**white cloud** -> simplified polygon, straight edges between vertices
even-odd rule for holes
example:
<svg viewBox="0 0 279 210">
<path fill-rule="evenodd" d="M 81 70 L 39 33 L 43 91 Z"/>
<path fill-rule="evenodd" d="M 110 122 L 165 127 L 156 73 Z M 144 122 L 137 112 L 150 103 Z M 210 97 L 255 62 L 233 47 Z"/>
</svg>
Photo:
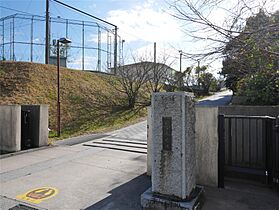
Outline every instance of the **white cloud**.
<svg viewBox="0 0 279 210">
<path fill-rule="evenodd" d="M 184 21 L 180 21 L 174 18 L 166 12 L 165 12 L 160 8 L 163 6 L 162 1 L 156 0 L 148 0 L 140 3 L 142 5 L 134 5 L 134 7 L 129 9 L 123 9 L 113 10 L 108 13 L 106 20 L 115 24 L 119 27 L 119 35 L 126 41 L 124 47 L 126 51 L 124 54 L 128 55 L 127 49 L 132 49 L 132 54 L 148 55 L 153 61 L 153 42 L 157 42 L 157 55 L 164 54 L 168 55 L 176 61 L 174 64 L 174 68 L 178 70 L 179 68 L 179 56 L 178 49 L 188 53 L 200 53 L 208 51 L 208 45 L 212 44 L 212 41 L 207 40 L 195 42 L 192 38 L 186 35 L 182 30 L 184 29 L 197 31 L 195 35 L 206 38 L 218 38 L 213 30 L 205 31 L 199 31 L 197 26 L 193 24 L 186 25 Z M 222 27 L 225 20 L 229 20 L 228 16 L 234 11 L 229 9 L 237 2 L 234 0 L 227 0 L 211 11 L 205 11 L 205 16 L 209 18 L 213 23 Z M 213 62 L 209 60 L 205 61 L 201 61 L 201 65 L 205 65 L 210 64 L 210 69 L 215 75 L 222 67 L 221 59 L 220 59 Z M 276 6 L 276 0 L 269 0 L 266 6 L 268 12 L 273 12 L 278 9 L 279 5 Z M 196 66 L 198 61 L 183 59 L 183 65 L 182 69 L 192 65 Z M 256 1 L 251 1 L 254 5 L 259 3 L 262 0 L 254 0 Z M 244 20 L 252 14 L 247 11 L 247 15 L 242 19 Z M 128 63 L 133 62 L 131 58 L 126 60 Z"/>
<path fill-rule="evenodd" d="M 174 40 L 178 40 L 182 38 L 182 33 L 176 20 L 174 19 L 168 14 L 164 12 L 160 9 L 156 9 L 152 7 L 154 1 L 147 1 L 141 6 L 136 6 L 129 10 L 113 10 L 108 13 L 107 20 L 116 24 L 119 28 L 119 33 L 125 41 L 129 42 L 141 40 L 149 42 L 155 42 L 153 41 L 162 42 L 168 42 Z"/>
<path fill-rule="evenodd" d="M 85 70 L 88 69 L 97 69 L 97 58 L 94 56 L 84 56 L 84 62 Z M 69 60 L 68 65 L 69 68 L 77 69 L 81 69 L 82 63 L 82 56 L 80 56 L 72 58 L 72 60 Z"/>
</svg>

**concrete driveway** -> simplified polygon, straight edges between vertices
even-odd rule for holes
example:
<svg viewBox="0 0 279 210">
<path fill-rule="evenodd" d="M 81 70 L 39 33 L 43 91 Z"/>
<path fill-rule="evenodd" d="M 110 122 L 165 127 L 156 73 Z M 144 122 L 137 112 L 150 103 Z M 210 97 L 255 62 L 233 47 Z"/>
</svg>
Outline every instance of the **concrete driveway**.
<svg viewBox="0 0 279 210">
<path fill-rule="evenodd" d="M 67 210 L 86 209 L 101 209 L 105 201 L 113 200 L 119 207 L 111 209 L 139 209 L 139 196 L 150 184 L 149 179 L 144 175 L 146 170 L 146 155 L 130 152 L 91 147 L 84 146 L 80 144 L 72 146 L 57 146 L 8 157 L 0 160 L 1 186 L 0 195 L 1 193 L 0 209 L 6 210 L 20 203 L 26 203 L 39 209 Z M 33 189 L 43 188 L 41 187 L 50 187 L 58 190 L 58 194 L 38 204 L 24 199 L 20 199 L 17 197 Z M 125 207 L 121 207 L 121 202 L 124 202 Z M 105 209 L 110 209 L 108 205 Z"/>
<path fill-rule="evenodd" d="M 146 171 L 146 121 L 140 123 L 112 132 L 106 134 L 89 136 L 84 136 L 80 138 L 74 138 L 69 145 L 63 143 L 59 145 L 40 149 L 31 150 L 25 153 L 0 158 L 0 210 L 7 210 L 20 204 L 22 205 L 31 206 L 35 209 L 64 210 L 76 210 L 80 209 L 95 210 L 140 210 L 140 195 L 152 185 L 149 177 L 145 175 Z M 209 210 L 256 209 L 262 209 L 269 210 L 279 209 L 279 198 L 274 191 L 262 186 L 253 186 L 241 185 L 240 189 L 237 183 L 232 182 L 224 189 L 205 187 L 205 193 L 206 201 L 203 209 Z M 56 190 L 57 194 L 54 194 L 46 199 L 40 199 L 40 203 L 27 199 L 26 193 L 33 190 L 37 196 L 41 196 L 42 191 L 39 190 L 44 187 L 50 189 Z"/>
</svg>

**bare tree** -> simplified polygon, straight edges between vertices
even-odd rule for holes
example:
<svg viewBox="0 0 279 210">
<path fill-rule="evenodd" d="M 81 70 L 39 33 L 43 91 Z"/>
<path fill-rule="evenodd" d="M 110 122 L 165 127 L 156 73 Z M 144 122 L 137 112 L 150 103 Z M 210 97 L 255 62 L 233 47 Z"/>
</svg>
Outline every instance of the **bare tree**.
<svg viewBox="0 0 279 210">
<path fill-rule="evenodd" d="M 130 109 L 134 108 L 140 94 L 140 92 L 143 88 L 146 83 L 148 82 L 150 73 L 153 68 L 153 64 L 150 64 L 150 62 L 146 62 L 143 57 L 137 57 L 133 56 L 134 63 L 129 65 L 119 66 L 116 70 L 116 76 L 111 83 L 117 90 L 123 93 L 127 96 L 127 105 L 129 109 Z"/>
<path fill-rule="evenodd" d="M 169 4 L 172 9 L 172 15 L 183 22 L 183 31 L 195 41 L 204 41 L 207 43 L 205 48 L 203 48 L 201 52 L 193 53 L 186 53 L 188 57 L 195 60 L 200 59 L 198 60 L 209 58 L 213 60 L 225 56 L 225 49 L 228 42 L 239 35 L 244 29 L 247 18 L 254 15 L 260 11 L 260 9 L 265 10 L 268 6 L 268 0 L 238 0 L 234 1 L 220 0 L 203 0 L 205 1 L 197 0 L 176 0 Z M 261 29 L 257 29 L 247 32 L 247 35 L 261 34 L 259 32 L 263 30 L 272 32 L 279 29 L 279 23 L 267 25 Z M 216 21 L 216 17 L 223 13 L 227 14 L 226 15 L 224 22 Z M 278 54 L 277 52 L 267 51 L 267 53 L 274 54 Z M 230 4 L 230 8 L 225 8 L 226 4 Z M 257 39 L 261 40 L 260 35 Z"/>
<path fill-rule="evenodd" d="M 158 63 L 150 62 L 150 64 L 151 70 L 150 70 L 148 79 L 147 84 L 148 87 L 150 92 L 160 92 L 166 83 L 169 77 L 173 74 L 175 70 L 170 67 L 173 63 L 175 61 L 169 61 L 169 56 L 166 56 L 165 54 L 161 57 L 163 58 L 160 58 Z"/>
</svg>

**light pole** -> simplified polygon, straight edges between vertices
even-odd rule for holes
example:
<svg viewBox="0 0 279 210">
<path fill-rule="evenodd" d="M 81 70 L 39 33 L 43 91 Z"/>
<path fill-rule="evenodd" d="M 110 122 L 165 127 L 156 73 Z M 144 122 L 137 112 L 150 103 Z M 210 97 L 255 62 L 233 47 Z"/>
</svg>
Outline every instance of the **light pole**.
<svg viewBox="0 0 279 210">
<path fill-rule="evenodd" d="M 197 60 L 198 64 L 198 88 L 200 88 L 200 80 L 199 82 L 200 74 L 200 59 Z"/>
<path fill-rule="evenodd" d="M 70 44 L 71 42 L 71 40 L 67 38 L 61 38 L 57 40 L 57 135 L 59 138 L 61 131 L 61 124 L 60 107 L 60 43 L 65 44 Z"/>
<path fill-rule="evenodd" d="M 122 40 L 121 45 L 122 43 L 122 64 L 124 67 L 124 51 L 123 53 L 124 46 L 123 48 L 125 41 L 126 40 Z"/>
<path fill-rule="evenodd" d="M 179 85 L 178 83 L 179 86 L 180 91 L 181 89 L 182 83 L 181 79 L 182 81 L 182 54 L 183 54 L 182 50 L 179 50 L 180 58 L 180 69 L 179 74 L 180 72 L 179 77 Z"/>
<path fill-rule="evenodd" d="M 179 50 L 180 56 L 180 74 L 182 71 L 182 50 Z"/>
</svg>

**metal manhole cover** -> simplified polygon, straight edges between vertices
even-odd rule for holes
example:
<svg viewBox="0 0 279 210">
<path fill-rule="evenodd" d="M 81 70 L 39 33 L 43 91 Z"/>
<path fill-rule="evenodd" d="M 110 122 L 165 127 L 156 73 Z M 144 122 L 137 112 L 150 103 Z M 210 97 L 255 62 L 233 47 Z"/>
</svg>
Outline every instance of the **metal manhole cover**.
<svg viewBox="0 0 279 210">
<path fill-rule="evenodd" d="M 19 204 L 11 208 L 8 209 L 10 210 L 39 210 L 39 209 L 28 206 L 21 204 Z"/>
</svg>

